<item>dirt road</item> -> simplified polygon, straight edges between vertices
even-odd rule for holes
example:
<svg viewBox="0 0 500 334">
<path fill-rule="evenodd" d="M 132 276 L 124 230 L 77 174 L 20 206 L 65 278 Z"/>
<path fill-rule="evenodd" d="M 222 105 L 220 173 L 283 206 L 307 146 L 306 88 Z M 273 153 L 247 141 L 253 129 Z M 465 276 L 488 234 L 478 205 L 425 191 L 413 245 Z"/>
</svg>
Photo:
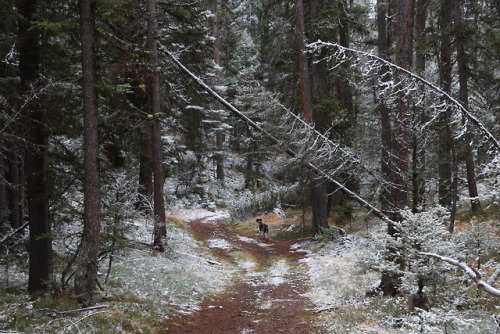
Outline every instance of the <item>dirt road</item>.
<svg viewBox="0 0 500 334">
<path fill-rule="evenodd" d="M 314 315 L 312 311 L 313 306 L 302 294 L 306 289 L 308 283 L 302 265 L 297 261 L 305 256 L 303 252 L 291 251 L 290 247 L 292 243 L 288 241 L 262 240 L 256 236 L 244 236 L 238 233 L 230 226 L 226 224 L 208 223 L 198 220 L 189 223 L 189 229 L 197 239 L 205 242 L 220 260 L 230 262 L 238 268 L 235 274 L 234 284 L 223 294 L 203 302 L 199 311 L 186 315 L 181 314 L 168 320 L 168 327 L 165 333 L 201 333 L 205 334 L 240 333 L 320 333 L 320 329 L 314 327 Z"/>
</svg>

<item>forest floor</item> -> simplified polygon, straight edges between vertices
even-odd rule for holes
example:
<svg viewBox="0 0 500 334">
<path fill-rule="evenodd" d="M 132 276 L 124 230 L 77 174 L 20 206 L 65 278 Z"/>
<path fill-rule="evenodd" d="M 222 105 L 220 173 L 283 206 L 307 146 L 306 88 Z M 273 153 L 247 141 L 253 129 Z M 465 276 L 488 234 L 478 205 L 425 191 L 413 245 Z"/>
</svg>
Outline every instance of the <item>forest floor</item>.
<svg viewBox="0 0 500 334">
<path fill-rule="evenodd" d="M 179 314 L 168 320 L 166 333 L 316 333 L 323 332 L 315 324 L 314 304 L 304 295 L 308 286 L 307 267 L 298 261 L 305 258 L 306 252 L 292 249 L 293 241 L 282 241 L 269 238 L 263 239 L 256 235 L 242 234 L 232 225 L 216 222 L 206 222 L 200 218 L 188 223 L 188 229 L 196 239 L 207 243 L 213 254 L 219 261 L 232 264 L 238 268 L 233 285 L 228 287 L 226 291 L 204 301 L 196 312 L 185 314 Z"/>
</svg>

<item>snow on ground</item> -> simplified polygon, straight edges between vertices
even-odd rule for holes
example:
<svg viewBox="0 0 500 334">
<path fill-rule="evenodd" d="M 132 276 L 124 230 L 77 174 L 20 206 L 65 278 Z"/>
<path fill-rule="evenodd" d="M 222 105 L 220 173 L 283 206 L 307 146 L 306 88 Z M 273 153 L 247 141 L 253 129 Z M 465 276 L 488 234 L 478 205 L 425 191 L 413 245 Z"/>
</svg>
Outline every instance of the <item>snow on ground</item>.
<svg viewBox="0 0 500 334">
<path fill-rule="evenodd" d="M 166 214 L 171 217 L 184 221 L 188 222 L 199 219 L 203 219 L 201 220 L 208 223 L 223 220 L 229 218 L 229 214 L 226 210 L 212 211 L 200 208 L 196 209 L 182 209 L 173 212 L 169 210 Z"/>
<path fill-rule="evenodd" d="M 310 291 L 306 294 L 317 306 L 320 309 L 331 307 L 341 307 L 358 303 L 362 303 L 366 290 L 375 283 L 378 277 L 375 273 L 371 274 L 362 273 L 356 264 L 358 257 L 362 255 L 366 250 L 369 244 L 369 240 L 363 237 L 353 235 L 350 242 L 346 242 L 342 244 L 335 242 L 323 243 L 319 244 L 314 242 L 308 241 L 294 245 L 294 249 L 304 251 L 308 254 L 306 258 L 300 261 L 307 265 L 312 285 Z M 322 248 L 314 250 L 318 247 Z"/>
<path fill-rule="evenodd" d="M 227 283 L 227 278 L 231 276 L 229 269 L 217 264 L 205 248 L 188 233 L 186 229 L 180 227 L 172 223 L 168 223 L 167 228 L 166 252 L 154 255 L 150 251 L 133 249 L 121 256 L 113 266 L 110 282 L 113 287 L 113 294 L 133 294 L 135 298 L 156 302 L 165 305 L 175 305 L 182 312 L 187 312 L 195 310 L 202 299 L 222 291 Z M 149 224 L 136 222 L 131 224 L 136 228 L 132 230 L 132 237 L 137 238 L 144 237 L 151 244 L 151 232 Z M 177 216 L 184 218 L 198 219 L 195 213 L 186 211 Z M 219 247 L 223 244 L 215 239 L 213 246 Z"/>
</svg>

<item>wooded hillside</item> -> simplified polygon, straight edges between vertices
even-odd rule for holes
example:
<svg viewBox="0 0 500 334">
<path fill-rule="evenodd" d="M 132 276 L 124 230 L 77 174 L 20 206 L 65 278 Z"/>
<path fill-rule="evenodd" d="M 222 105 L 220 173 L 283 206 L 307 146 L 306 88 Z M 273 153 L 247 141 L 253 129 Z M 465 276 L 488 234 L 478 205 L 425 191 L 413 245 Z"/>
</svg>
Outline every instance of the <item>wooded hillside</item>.
<svg viewBox="0 0 500 334">
<path fill-rule="evenodd" d="M 430 310 L 444 300 L 451 310 L 482 305 L 484 312 L 498 312 L 500 261 L 500 5 L 499 1 L 443 0 L 143 0 L 0 0 L 0 267 L 5 267 L 6 287 L 13 262 L 29 278 L 22 288 L 34 294 L 59 291 L 74 295 L 80 305 L 87 307 L 97 304 L 107 264 L 111 268 L 114 254 L 132 246 L 126 239 L 126 221 L 152 220 L 151 237 L 146 243 L 154 253 L 170 251 L 167 235 L 168 212 L 187 207 L 228 211 L 234 224 L 273 211 L 300 213 L 309 239 L 322 242 L 351 223 L 369 220 L 386 226 L 376 242 L 376 251 L 362 260 L 361 268 L 378 272 L 381 281 L 367 294 L 388 296 L 409 296 L 410 309 Z M 474 286 L 480 297 L 464 290 L 461 296 L 447 294 L 452 287 L 465 289 L 458 277 Z"/>
</svg>

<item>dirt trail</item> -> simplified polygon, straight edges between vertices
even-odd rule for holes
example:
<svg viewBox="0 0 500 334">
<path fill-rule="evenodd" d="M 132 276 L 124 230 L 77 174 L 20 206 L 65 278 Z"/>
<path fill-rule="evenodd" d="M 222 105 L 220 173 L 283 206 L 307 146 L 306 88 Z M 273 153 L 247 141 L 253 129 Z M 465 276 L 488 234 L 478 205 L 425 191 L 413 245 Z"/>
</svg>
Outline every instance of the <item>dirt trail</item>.
<svg viewBox="0 0 500 334">
<path fill-rule="evenodd" d="M 188 315 L 180 315 L 169 319 L 167 333 L 201 333 L 205 334 L 238 333 L 317 333 L 322 331 L 313 326 L 313 306 L 302 294 L 306 291 L 307 279 L 298 260 L 305 256 L 303 252 L 290 251 L 291 242 L 271 240 L 260 240 L 257 236 L 241 236 L 230 226 L 226 224 L 203 223 L 200 219 L 189 223 L 190 230 L 197 239 L 204 241 L 217 240 L 229 247 L 212 247 L 214 254 L 220 259 L 237 265 L 239 269 L 236 283 L 225 293 L 202 303 L 200 310 Z"/>
</svg>

